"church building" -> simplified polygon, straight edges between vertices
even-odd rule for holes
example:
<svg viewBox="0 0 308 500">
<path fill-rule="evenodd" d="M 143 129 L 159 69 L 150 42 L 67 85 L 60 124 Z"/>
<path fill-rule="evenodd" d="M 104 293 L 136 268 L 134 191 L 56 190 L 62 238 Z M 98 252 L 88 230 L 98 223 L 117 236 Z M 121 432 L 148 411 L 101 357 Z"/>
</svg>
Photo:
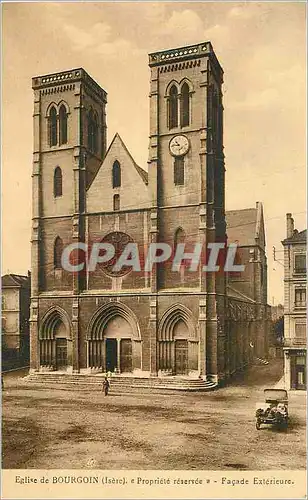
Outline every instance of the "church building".
<svg viewBox="0 0 308 500">
<path fill-rule="evenodd" d="M 147 168 L 137 165 L 118 133 L 114 136 L 108 147 L 106 117 L 107 93 L 82 68 L 33 78 L 34 104 L 34 129 L 31 315 L 31 373 L 63 372 L 74 374 L 97 374 L 107 372 L 134 377 L 168 377 L 196 379 L 222 384 L 258 357 L 267 356 L 267 274 L 262 203 L 258 203 L 256 208 L 225 214 L 225 168 L 223 142 L 223 111 L 222 94 L 223 72 L 210 42 L 149 54 L 150 82 L 150 103 L 149 156 Z M 151 243 L 164 242 L 173 246 L 183 242 L 188 248 L 197 243 L 227 242 L 228 230 L 232 241 L 239 245 L 237 257 L 246 268 L 240 276 L 219 272 L 190 271 L 184 264 L 176 273 L 169 262 L 154 264 L 151 271 L 137 271 L 127 266 L 116 272 L 112 261 L 100 264 L 92 271 L 70 272 L 63 268 L 61 257 L 65 248 L 72 243 L 83 242 L 89 249 L 94 243 L 105 242 L 115 246 L 117 255 L 131 241 L 145 254 Z"/>
</svg>

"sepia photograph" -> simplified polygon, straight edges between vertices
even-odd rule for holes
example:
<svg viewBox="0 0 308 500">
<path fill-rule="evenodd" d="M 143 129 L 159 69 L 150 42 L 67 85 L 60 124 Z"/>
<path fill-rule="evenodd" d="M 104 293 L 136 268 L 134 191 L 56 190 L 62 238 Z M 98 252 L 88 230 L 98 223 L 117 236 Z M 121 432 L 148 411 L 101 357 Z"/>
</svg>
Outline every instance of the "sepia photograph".
<svg viewBox="0 0 308 500">
<path fill-rule="evenodd" d="M 2 498 L 300 498 L 306 497 L 306 252 L 307 248 L 306 175 L 306 2 L 205 1 L 167 2 L 38 2 L 2 2 L 2 268 L 1 272 Z"/>
</svg>

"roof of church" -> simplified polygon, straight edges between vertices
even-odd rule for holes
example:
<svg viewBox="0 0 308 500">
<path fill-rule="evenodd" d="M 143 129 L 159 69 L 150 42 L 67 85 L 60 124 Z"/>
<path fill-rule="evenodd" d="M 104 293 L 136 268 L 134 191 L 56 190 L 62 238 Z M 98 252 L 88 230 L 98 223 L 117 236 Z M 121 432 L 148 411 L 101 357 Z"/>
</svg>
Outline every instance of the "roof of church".
<svg viewBox="0 0 308 500">
<path fill-rule="evenodd" d="M 262 212 L 262 203 L 258 202 L 256 208 L 250 208 L 238 210 L 226 211 L 226 220 L 228 240 L 231 243 L 237 242 L 241 246 L 252 246 L 257 244 L 256 240 L 259 236 Z"/>
<path fill-rule="evenodd" d="M 29 277 L 27 276 L 15 274 L 10 273 L 3 276 L 2 275 L 1 282 L 1 286 L 4 287 L 19 287 L 28 284 Z"/>
<path fill-rule="evenodd" d="M 227 287 L 227 294 L 229 298 L 232 298 L 240 300 L 247 302 L 255 303 L 255 300 L 245 294 L 234 288 L 228 284 Z"/>
</svg>

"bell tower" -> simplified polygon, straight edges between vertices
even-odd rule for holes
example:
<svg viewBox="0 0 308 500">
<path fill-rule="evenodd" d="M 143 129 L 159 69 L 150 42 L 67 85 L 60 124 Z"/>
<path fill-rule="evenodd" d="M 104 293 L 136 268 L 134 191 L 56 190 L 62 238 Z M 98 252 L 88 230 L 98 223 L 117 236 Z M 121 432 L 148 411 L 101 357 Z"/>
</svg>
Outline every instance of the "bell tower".
<svg viewBox="0 0 308 500">
<path fill-rule="evenodd" d="M 82 215 L 86 210 L 86 188 L 99 168 L 106 151 L 106 110 L 107 94 L 82 68 L 73 70 L 33 78 L 32 85 L 34 92 L 34 143 L 33 166 L 33 198 L 32 271 L 33 293 L 50 288 L 57 289 L 63 280 L 65 289 L 72 288 L 68 276 L 66 281 L 62 271 L 54 266 L 53 259 L 47 250 L 58 237 L 64 244 L 75 239 L 83 240 L 83 222 Z M 74 282 L 74 289 L 79 288 L 78 284 Z M 44 245 L 42 240 L 43 236 L 45 240 Z"/>
<path fill-rule="evenodd" d="M 205 245 L 214 242 L 225 242 L 225 174 L 223 144 L 223 114 L 222 95 L 223 73 L 210 41 L 199 44 L 152 53 L 148 56 L 151 73 L 150 93 L 149 182 L 152 206 L 151 223 L 151 241 L 159 240 L 173 245 L 185 242 L 185 250 L 193 247 L 196 242 Z M 167 264 L 156 270 L 157 274 L 152 283 L 152 290 L 162 294 L 176 291 L 178 300 L 182 293 L 200 292 L 199 303 L 199 316 L 201 373 L 223 377 L 224 367 L 224 336 L 225 279 L 223 273 L 203 272 L 201 265 L 196 272 L 190 272 L 185 268 L 179 273 L 173 272 Z"/>
<path fill-rule="evenodd" d="M 31 308 L 31 367 L 35 369 L 39 358 L 37 353 L 38 329 L 38 319 L 43 307 L 42 295 L 47 292 L 54 305 L 63 293 L 76 296 L 84 287 L 84 277 L 79 273 L 71 273 L 63 269 L 61 263 L 62 249 L 70 243 L 83 242 L 85 235 L 86 190 L 99 168 L 106 152 L 106 112 L 107 94 L 83 69 L 79 68 L 63 72 L 34 77 L 31 82 L 34 93 L 33 131 L 34 143 L 32 181 L 32 230 L 31 247 L 32 251 Z M 73 344 L 72 365 L 74 370 L 78 370 L 78 299 L 74 300 L 67 308 L 72 320 L 72 332 Z"/>
</svg>

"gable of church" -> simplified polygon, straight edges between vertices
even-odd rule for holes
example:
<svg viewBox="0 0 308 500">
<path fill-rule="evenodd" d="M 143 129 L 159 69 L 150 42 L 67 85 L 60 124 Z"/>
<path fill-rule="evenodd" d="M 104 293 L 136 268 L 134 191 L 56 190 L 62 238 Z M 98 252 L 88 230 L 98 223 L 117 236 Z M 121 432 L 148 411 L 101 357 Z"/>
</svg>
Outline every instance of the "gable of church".
<svg viewBox="0 0 308 500">
<path fill-rule="evenodd" d="M 117 210 L 126 210 L 144 208 L 149 207 L 149 200 L 147 184 L 147 172 L 136 164 L 122 140 L 120 136 L 116 134 L 107 152 L 104 160 L 97 174 L 91 184 L 87 192 L 87 212 L 105 212 Z"/>
</svg>

